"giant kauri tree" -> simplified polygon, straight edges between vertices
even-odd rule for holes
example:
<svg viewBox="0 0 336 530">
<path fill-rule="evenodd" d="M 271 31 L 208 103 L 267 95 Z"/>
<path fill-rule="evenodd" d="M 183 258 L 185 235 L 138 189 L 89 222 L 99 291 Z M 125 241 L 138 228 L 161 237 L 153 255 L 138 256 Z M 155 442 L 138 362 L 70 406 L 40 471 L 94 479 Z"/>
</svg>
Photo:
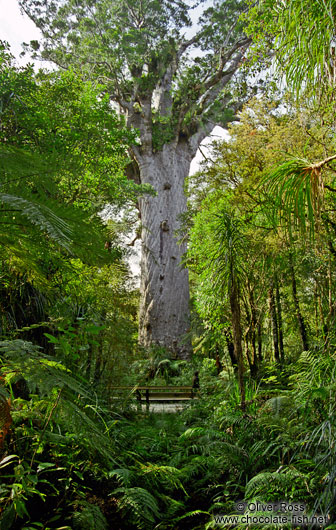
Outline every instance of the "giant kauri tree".
<svg viewBox="0 0 336 530">
<path fill-rule="evenodd" d="M 244 9 L 244 2 L 237 0 L 220 1 L 142 0 L 20 0 L 21 7 L 39 27 L 43 36 L 41 43 L 31 42 L 37 54 L 63 68 L 73 66 L 84 75 L 105 83 L 112 102 L 118 106 L 128 126 L 139 131 L 138 144 L 131 147 L 132 173 L 141 183 L 152 185 L 156 192 L 156 196 L 145 196 L 140 201 L 142 249 L 141 270 L 140 341 L 145 346 L 156 344 L 163 345 L 183 359 L 189 356 L 190 346 L 181 340 L 189 326 L 189 295 L 188 272 L 180 262 L 186 250 L 186 242 L 179 243 L 176 233 L 180 226 L 181 215 L 187 210 L 184 183 L 189 171 L 190 164 L 202 140 L 218 125 L 224 126 L 233 118 L 242 98 L 233 96 L 232 84 L 250 41 L 244 36 L 239 16 Z M 201 16 L 192 33 L 192 20 L 197 14 Z"/>
</svg>

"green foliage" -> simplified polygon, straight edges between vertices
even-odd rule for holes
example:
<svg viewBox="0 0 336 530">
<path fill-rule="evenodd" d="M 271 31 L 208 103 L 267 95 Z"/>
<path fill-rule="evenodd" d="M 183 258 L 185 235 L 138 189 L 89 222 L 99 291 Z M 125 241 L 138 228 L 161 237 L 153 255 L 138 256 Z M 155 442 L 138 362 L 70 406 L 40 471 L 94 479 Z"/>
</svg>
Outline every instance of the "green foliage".
<svg viewBox="0 0 336 530">
<path fill-rule="evenodd" d="M 334 19 L 336 6 L 333 1 L 325 2 L 313 2 L 294 0 L 285 3 L 279 2 L 275 3 L 268 0 L 261 0 L 250 12 L 250 32 L 260 50 L 261 40 L 264 48 L 268 47 L 272 39 L 276 60 L 280 71 L 285 74 L 287 83 L 297 95 L 308 88 L 309 93 L 319 98 L 324 91 L 332 94 L 332 86 L 335 81 L 335 60 Z"/>
<path fill-rule="evenodd" d="M 155 518 L 159 518 L 159 507 L 155 498 L 151 493 L 144 489 L 139 487 L 135 487 L 131 488 L 119 488 L 113 492 L 117 495 L 121 494 L 122 498 L 120 504 L 120 508 L 124 513 L 126 517 L 136 524 L 137 528 L 144 529 L 152 527 L 155 521 Z"/>
<path fill-rule="evenodd" d="M 270 2 L 266 0 L 260 2 L 250 10 L 248 18 L 250 22 L 249 31 L 258 48 L 268 48 L 271 39 L 273 42 L 274 55 L 280 74 L 285 76 L 287 84 L 294 93 L 299 103 L 303 95 L 313 103 L 314 119 L 323 123 L 325 114 L 334 116 L 335 55 L 334 19 L 336 6 L 334 2 L 310 2 L 294 0 L 289 2 Z M 312 164 L 305 158 L 292 157 L 273 170 L 266 180 L 281 203 L 276 205 L 280 209 L 282 216 L 290 219 L 289 225 L 298 221 L 304 229 L 308 221 L 311 232 L 314 232 L 314 224 L 319 221 L 321 206 L 324 202 L 323 192 L 326 178 L 322 169 L 325 165 L 332 173 L 332 180 L 334 170 L 330 163 L 334 158 L 334 154 L 326 156 L 328 143 L 320 142 L 316 136 L 310 135 L 315 142 L 326 146 L 322 162 Z M 334 117 L 329 126 L 329 143 L 334 137 Z M 280 186 L 280 192 L 276 189 Z"/>
<path fill-rule="evenodd" d="M 179 415 L 143 415 L 130 421 L 115 414 L 113 422 L 100 405 L 90 406 L 91 399 L 82 382 L 78 382 L 69 372 L 27 343 L 2 344 L 3 370 L 8 381 L 17 376 L 19 367 L 31 389 L 38 383 L 41 397 L 30 395 L 30 401 L 18 400 L 13 415 L 15 426 L 15 453 L 1 461 L 1 465 L 8 470 L 2 486 L 7 516 L 20 517 L 23 522 L 33 511 L 30 499 L 43 498 L 55 499 L 59 504 L 54 516 L 63 513 L 62 521 L 69 520 L 74 528 L 108 528 L 118 516 L 126 528 L 150 529 L 154 525 L 171 530 L 202 528 L 216 513 L 232 513 L 236 501 L 244 498 L 248 500 L 275 501 L 280 499 L 305 502 L 310 510 L 326 512 L 331 509 L 334 489 L 331 481 L 322 481 L 327 469 L 333 469 L 334 456 L 333 443 L 333 391 L 325 392 L 324 387 L 334 388 L 334 374 L 325 366 L 334 362 L 322 351 L 311 355 L 305 354 L 287 370 L 293 373 L 287 386 L 286 403 L 279 395 L 271 398 L 270 377 L 266 377 L 251 394 L 247 393 L 247 410 L 243 414 L 238 406 L 239 399 L 232 400 L 232 385 L 213 375 L 215 385 L 203 388 L 202 397 Z M 59 499 L 66 485 L 71 514 Z M 314 390 L 321 374 L 330 374 L 320 391 Z M 42 414 L 45 419 L 42 436 L 34 424 Z M 40 521 L 52 520 L 45 504 Z M 57 394 L 50 389 L 62 386 L 58 404 L 54 407 Z M 110 455 L 100 449 L 104 437 Z M 75 417 L 80 417 L 81 430 L 77 431 Z M 73 403 L 70 416 L 65 412 L 72 399 Z M 99 488 L 108 495 L 97 497 Z M 28 351 L 32 362 L 21 354 Z M 57 475 L 61 481 L 52 482 Z M 93 435 L 92 446 L 87 444 Z M 201 387 L 206 375 L 201 376 Z M 33 433 L 33 444 L 28 440 Z"/>
<path fill-rule="evenodd" d="M 135 307 L 137 295 L 129 280 L 127 270 L 121 259 L 121 237 L 116 224 L 113 230 L 97 215 L 108 201 L 117 212 L 121 207 L 129 208 L 145 189 L 127 181 L 124 170 L 129 161 L 126 154 L 127 142 L 133 141 L 135 135 L 126 131 L 121 121 L 111 107 L 103 85 L 85 82 L 72 71 L 35 74 L 31 67 L 18 68 L 13 65 L 11 55 L 1 49 L 1 124 L 0 128 L 1 216 L 0 242 L 3 259 L 1 264 L 2 286 L 2 338 L 17 337 L 17 328 L 29 340 L 37 340 L 68 367 L 84 370 L 84 374 L 96 388 L 104 372 L 110 371 L 107 361 L 113 350 L 116 357 L 133 346 L 136 326 Z M 110 320 L 109 327 L 104 324 L 107 313 Z M 47 347 L 47 335 L 50 341 Z"/>
<path fill-rule="evenodd" d="M 266 176 L 263 183 L 269 188 L 269 193 L 275 197 L 274 222 L 277 224 L 282 221 L 288 228 L 297 226 L 305 231 L 307 223 L 313 233 L 315 224 L 321 220 L 321 210 L 323 206 L 324 191 L 324 187 L 328 180 L 322 172 L 323 166 L 333 161 L 335 157 L 333 156 L 321 162 L 313 164 L 306 160 L 296 159 L 289 160 L 276 168 L 271 174 Z"/>
<path fill-rule="evenodd" d="M 292 212 L 294 215 L 294 221 L 298 218 L 300 222 L 300 226 L 305 228 L 307 218 L 311 226 L 314 221 L 314 217 L 320 209 L 321 195 L 320 191 L 322 187 L 320 172 L 309 170 L 310 163 L 306 160 L 293 159 L 288 161 L 277 167 L 271 175 L 267 177 L 266 181 L 272 195 L 280 198 L 280 204 L 276 205 L 274 212 L 275 216 L 281 215 L 290 226 L 294 224 L 291 218 Z M 278 219 L 275 219 L 276 224 Z"/>
<path fill-rule="evenodd" d="M 176 125 L 176 118 L 174 121 L 174 117 L 168 116 L 159 116 L 153 115 L 153 130 L 152 128 L 153 136 L 153 149 L 156 151 L 160 151 L 164 144 L 172 142 L 174 140 L 175 134 L 174 128 Z"/>
<path fill-rule="evenodd" d="M 19 375 L 24 378 L 31 393 L 39 393 L 42 410 L 47 406 L 46 413 L 50 412 L 58 418 L 59 423 L 67 425 L 71 418 L 73 436 L 81 437 L 84 432 L 90 433 L 85 443 L 99 454 L 103 455 L 105 459 L 114 461 L 109 451 L 109 440 L 104 434 L 106 427 L 102 419 L 101 430 L 95 422 L 94 416 L 99 419 L 99 410 L 95 405 L 94 399 L 86 382 L 72 376 L 71 372 L 60 362 L 39 352 L 40 348 L 22 340 L 2 341 L 0 347 L 2 359 L 1 370 L 8 385 L 12 385 L 17 379 Z M 33 444 L 37 452 L 41 452 L 45 442 L 43 438 L 45 430 L 42 430 L 41 437 Z M 66 430 L 57 434 L 68 434 Z M 48 403 L 48 395 L 51 401 Z M 48 419 L 44 427 L 48 425 Z"/>
<path fill-rule="evenodd" d="M 98 506 L 93 505 L 88 503 L 81 503 L 80 508 L 82 509 L 76 512 L 73 516 L 72 522 L 74 530 L 107 530 L 108 528 L 107 522 L 101 511 Z"/>
<path fill-rule="evenodd" d="M 127 114 L 128 124 L 139 129 L 142 144 L 149 142 L 154 151 L 162 150 L 163 146 L 191 136 L 200 129 L 200 116 L 204 117 L 204 125 L 210 129 L 210 123 L 221 123 L 225 125 L 233 116 L 236 105 L 229 90 L 223 90 L 240 65 L 240 60 L 249 41 L 243 37 L 243 25 L 238 19 L 245 7 L 244 2 L 234 0 L 223 4 L 216 0 L 210 3 L 199 1 L 165 1 L 145 0 L 142 4 L 121 0 L 111 5 L 107 0 L 100 0 L 94 4 L 86 0 L 76 3 L 69 1 L 63 3 L 55 0 L 46 5 L 34 0 L 19 3 L 22 8 L 41 30 L 43 37 L 41 44 L 34 41 L 25 46 L 36 56 L 40 56 L 66 68 L 72 66 L 89 78 L 103 79 L 111 98 L 119 105 L 122 113 Z M 194 36 L 188 39 L 184 31 L 191 26 L 196 14 L 199 16 L 198 27 Z"/>
<path fill-rule="evenodd" d="M 67 501 L 81 507 L 74 517 L 73 524 L 78 528 L 107 528 L 105 518 L 97 506 L 92 506 L 79 499 L 84 498 L 91 489 L 85 485 L 85 477 L 95 477 L 99 471 L 114 464 L 115 447 L 107 425 L 107 410 L 97 403 L 86 381 L 77 379 L 59 362 L 41 353 L 38 347 L 23 341 L 1 342 L 1 372 L 6 384 L 13 390 L 18 377 L 23 377 L 30 395 L 28 399 L 15 399 L 12 414 L 17 439 L 12 440 L 17 454 L 2 459 L 1 466 L 8 468 L 1 490 L 3 511 L 0 518 L 3 523 L 7 518 L 24 520 L 32 514 L 39 497 L 47 505 L 43 510 L 45 523 L 68 517 L 61 512 L 67 512 L 67 508 L 62 506 L 62 497 L 66 495 Z M 93 517 L 96 527 L 92 524 Z"/>
<path fill-rule="evenodd" d="M 102 86 L 84 82 L 72 72 L 35 75 L 31 67 L 15 68 L 11 62 L 11 57 L 1 49 L 1 98 L 0 159 L 2 219 L 0 242 L 9 256 L 15 255 L 23 270 L 35 269 L 41 275 L 42 244 L 46 253 L 51 253 L 52 245 L 62 252 L 71 253 L 86 259 L 106 261 L 106 257 L 116 259 L 120 254 L 116 244 L 109 255 L 104 250 L 105 234 L 101 219 L 96 216 L 98 209 L 109 200 L 119 206 L 134 199 L 140 188 L 128 184 L 122 170 L 129 161 L 125 155 L 126 141 L 131 141 L 132 136 L 121 127 L 120 121 L 110 107 Z"/>
<path fill-rule="evenodd" d="M 238 249 L 236 265 L 239 279 L 242 325 L 247 334 L 244 340 L 252 368 L 259 340 L 266 358 L 272 356 L 272 339 L 269 326 L 269 300 L 270 284 L 278 288 L 282 318 L 283 334 L 288 355 L 296 350 L 292 334 L 299 330 L 297 302 L 293 313 L 293 273 L 298 293 L 299 307 L 305 320 L 314 331 L 318 322 L 313 320 L 310 308 L 315 296 L 311 278 L 316 278 L 316 289 L 322 289 L 323 280 L 316 271 L 323 269 L 327 275 L 325 249 L 321 250 L 322 241 L 330 237 L 325 230 L 329 217 L 333 218 L 333 190 L 334 182 L 332 157 L 324 159 L 323 148 L 333 150 L 329 124 L 321 129 L 311 111 L 295 109 L 288 101 L 288 107 L 280 112 L 272 101 L 259 99 L 249 103 L 240 116 L 240 122 L 230 127 L 231 140 L 215 144 L 211 159 L 200 173 L 189 178 L 191 230 L 188 265 L 192 273 L 193 291 L 195 296 L 194 305 L 199 317 L 203 319 L 200 345 L 206 345 L 205 355 L 210 351 L 213 357 L 218 352 L 228 358 L 232 339 L 229 300 L 225 291 L 218 290 L 214 278 L 216 271 L 215 249 L 219 249 L 221 240 L 216 227 L 219 222 L 219 212 L 226 209 L 237 224 L 236 235 L 240 232 L 244 244 Z M 310 230 L 314 229 L 319 242 L 302 238 L 300 221 Z M 221 279 L 228 270 L 230 254 L 228 250 L 222 262 Z M 283 159 L 285 153 L 290 162 L 274 171 L 275 164 Z M 322 314 L 327 315 L 326 308 L 321 297 Z M 287 175 L 290 167 L 296 172 L 294 176 Z M 290 248 L 292 248 L 293 271 L 290 262 Z M 322 160 L 314 165 L 309 160 Z M 230 244 L 234 245 L 235 239 L 230 238 Z M 295 354 L 301 353 L 298 347 Z"/>
<path fill-rule="evenodd" d="M 134 141 L 134 135 L 123 127 L 123 123 L 111 108 L 105 86 L 84 81 L 73 71 L 34 74 L 31 68 L 16 69 L 2 57 L 2 66 L 1 75 L 3 80 L 0 98 L 2 102 L 1 123 L 1 139 L 3 146 L 1 160 L 6 182 L 14 190 L 24 179 L 30 188 L 41 193 L 47 191 L 55 198 L 74 204 L 94 213 L 108 201 L 119 207 L 134 199 L 141 191 L 141 187 L 127 180 L 124 174 L 124 170 L 129 161 L 126 155 L 127 144 Z M 56 182 L 59 188 L 51 185 Z"/>
<path fill-rule="evenodd" d="M 295 501 L 295 499 L 291 498 L 293 489 L 295 489 L 296 494 L 303 494 L 300 490 L 302 483 L 306 481 L 307 477 L 294 469 L 287 469 L 285 468 L 280 471 L 261 473 L 253 477 L 249 483 L 247 484 L 245 492 L 246 498 L 252 498 L 257 495 L 271 499 L 270 494 L 273 496 L 274 500 L 278 499 L 278 495 L 284 495 L 286 499 Z M 303 486 L 303 492 L 305 489 Z"/>
</svg>

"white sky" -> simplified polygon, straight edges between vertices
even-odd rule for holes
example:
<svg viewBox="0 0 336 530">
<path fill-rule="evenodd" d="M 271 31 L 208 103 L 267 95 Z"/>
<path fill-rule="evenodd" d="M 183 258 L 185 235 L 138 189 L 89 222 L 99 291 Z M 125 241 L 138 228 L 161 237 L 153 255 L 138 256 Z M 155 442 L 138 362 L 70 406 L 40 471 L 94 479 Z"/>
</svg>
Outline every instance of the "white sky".
<svg viewBox="0 0 336 530">
<path fill-rule="evenodd" d="M 30 40 L 39 39 L 40 33 L 33 22 L 25 15 L 22 15 L 19 8 L 17 0 L 0 0 L 0 39 L 3 40 L 8 41 L 11 46 L 11 53 L 19 60 L 19 55 L 22 51 L 21 42 L 29 42 Z M 28 58 L 18 61 L 22 64 L 28 62 Z"/>
</svg>

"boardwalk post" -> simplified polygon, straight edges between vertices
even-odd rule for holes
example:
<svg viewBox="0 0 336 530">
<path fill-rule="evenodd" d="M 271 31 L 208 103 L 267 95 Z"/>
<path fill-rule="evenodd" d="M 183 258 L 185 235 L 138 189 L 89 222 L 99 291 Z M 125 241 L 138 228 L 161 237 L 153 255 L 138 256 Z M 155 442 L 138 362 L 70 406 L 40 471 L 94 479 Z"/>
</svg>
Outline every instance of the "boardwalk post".
<svg viewBox="0 0 336 530">
<path fill-rule="evenodd" d="M 137 410 L 140 411 L 141 411 L 141 393 L 139 389 L 137 389 L 135 393 L 136 394 L 137 406 Z"/>
<path fill-rule="evenodd" d="M 146 410 L 148 413 L 149 409 L 149 390 L 147 387 L 146 392 Z"/>
</svg>

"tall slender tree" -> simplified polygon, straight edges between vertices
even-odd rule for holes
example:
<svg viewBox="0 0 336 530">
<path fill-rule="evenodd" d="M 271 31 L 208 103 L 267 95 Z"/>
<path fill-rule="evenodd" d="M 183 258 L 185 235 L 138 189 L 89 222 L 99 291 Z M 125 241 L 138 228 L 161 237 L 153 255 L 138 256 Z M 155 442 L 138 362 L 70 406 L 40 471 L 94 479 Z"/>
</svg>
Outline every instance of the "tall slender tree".
<svg viewBox="0 0 336 530">
<path fill-rule="evenodd" d="M 215 325 L 219 330 L 217 308 L 223 313 L 223 307 L 226 303 L 229 308 L 229 319 L 231 327 L 233 351 L 229 345 L 230 335 L 224 332 L 226 336 L 229 354 L 234 368 L 236 369 L 242 409 L 245 407 L 245 397 L 244 374 L 245 369 L 242 342 L 243 338 L 242 321 L 242 312 L 243 286 L 246 279 L 246 272 L 244 268 L 247 252 L 247 241 L 241 221 L 235 214 L 234 209 L 230 211 L 218 192 L 215 192 L 216 201 L 210 195 L 205 201 L 197 216 L 191 232 L 189 255 L 191 262 L 191 267 L 200 277 L 200 282 L 197 288 L 197 305 L 203 318 L 207 312 Z"/>
<path fill-rule="evenodd" d="M 225 126 L 233 117 L 240 104 L 229 89 L 243 59 L 250 40 L 244 36 L 238 16 L 246 6 L 242 0 L 222 1 L 218 0 L 206 1 L 156 0 L 21 0 L 20 5 L 42 31 L 43 43 L 31 43 L 39 55 L 63 68 L 74 64 L 85 76 L 100 78 L 108 88 L 111 99 L 125 117 L 128 127 L 139 130 L 139 144 L 131 146 L 132 173 L 141 183 L 152 184 L 157 196 L 148 196 L 140 200 L 142 251 L 141 268 L 140 341 L 145 346 L 156 343 L 166 347 L 182 358 L 189 356 L 190 346 L 180 341 L 189 326 L 189 294 L 188 271 L 180 264 L 187 243 L 178 244 L 176 233 L 180 226 L 180 218 L 186 209 L 184 182 L 189 172 L 190 164 L 202 140 L 218 125 Z M 189 37 L 193 14 L 201 14 L 195 33 Z"/>
</svg>

